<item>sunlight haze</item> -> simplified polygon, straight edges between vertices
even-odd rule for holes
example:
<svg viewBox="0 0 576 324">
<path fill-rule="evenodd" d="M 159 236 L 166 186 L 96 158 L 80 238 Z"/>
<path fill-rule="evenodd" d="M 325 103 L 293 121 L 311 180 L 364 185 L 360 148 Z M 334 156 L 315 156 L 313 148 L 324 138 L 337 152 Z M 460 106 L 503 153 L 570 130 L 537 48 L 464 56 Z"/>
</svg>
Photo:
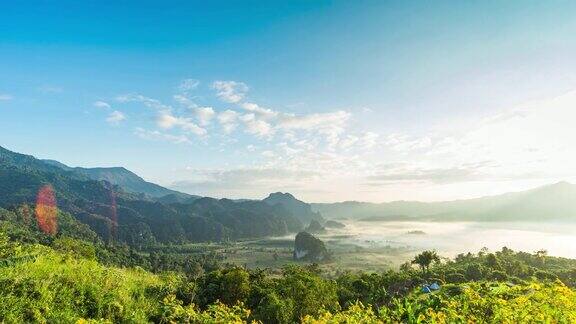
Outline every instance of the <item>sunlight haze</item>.
<svg viewBox="0 0 576 324">
<path fill-rule="evenodd" d="M 126 6 L 107 6 L 91 11 L 94 4 L 69 2 L 64 11 L 42 2 L 30 9 L 16 2 L 0 4 L 0 133 L 4 147 L 75 166 L 123 166 L 148 180 L 179 191 L 202 196 L 263 199 L 269 192 L 288 191 L 307 201 L 322 202 L 353 200 L 380 202 L 398 200 L 436 201 L 469 198 L 522 190 L 560 181 L 576 181 L 576 147 L 572 142 L 576 135 L 576 54 L 574 2 L 558 2 L 555 7 L 536 1 L 524 1 L 521 6 L 499 1 L 463 2 L 350 2 L 299 1 L 275 5 L 265 2 L 204 4 L 200 10 L 189 10 L 193 3 L 170 9 L 146 2 L 132 11 Z"/>
</svg>

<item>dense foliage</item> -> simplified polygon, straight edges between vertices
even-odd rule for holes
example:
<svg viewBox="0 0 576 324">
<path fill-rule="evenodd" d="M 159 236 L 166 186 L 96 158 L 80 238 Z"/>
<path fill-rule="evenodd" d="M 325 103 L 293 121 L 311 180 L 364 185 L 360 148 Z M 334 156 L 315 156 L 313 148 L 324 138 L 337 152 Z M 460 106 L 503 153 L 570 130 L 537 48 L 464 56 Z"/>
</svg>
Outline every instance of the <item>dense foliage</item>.
<svg viewBox="0 0 576 324">
<path fill-rule="evenodd" d="M 94 180 L 94 177 L 115 179 L 120 176 L 100 172 L 95 175 L 83 169 L 60 167 L 53 161 L 42 161 L 30 156 L 12 152 L 0 147 L 0 208 L 15 209 L 25 205 L 35 206 L 39 191 L 48 186 L 55 194 L 55 199 L 59 209 L 68 213 L 81 222 L 87 225 L 105 242 L 122 242 L 139 249 L 159 243 L 175 243 L 223 241 L 274 235 L 283 235 L 301 230 L 305 225 L 291 210 L 299 211 L 308 208 L 307 213 L 299 214 L 298 217 L 308 219 L 320 216 L 310 211 L 310 207 L 291 196 L 263 201 L 234 201 L 226 199 L 219 200 L 210 198 L 192 199 L 183 204 L 181 200 L 168 197 L 158 198 L 124 189 L 105 181 Z"/>
<path fill-rule="evenodd" d="M 539 322 L 576 323 L 576 260 L 548 256 L 545 250 L 530 253 L 513 251 L 507 248 L 492 252 L 484 249 L 476 253 L 461 254 L 452 260 L 444 259 L 434 251 L 424 251 L 400 267 L 399 271 L 323 273 L 317 265 L 301 263 L 284 267 L 281 271 L 253 270 L 222 263 L 222 257 L 208 248 L 185 244 L 194 241 L 230 241 L 238 238 L 285 234 L 302 228 L 302 220 L 321 219 L 307 205 L 286 194 L 274 194 L 265 201 L 237 201 L 202 198 L 186 203 L 169 197 L 160 201 L 122 191 L 106 182 L 92 180 L 58 166 L 0 148 L 0 208 L 0 230 L 0 323 L 38 322 L 65 323 L 73 322 L 196 323 L 348 323 Z M 296 240 L 297 249 L 327 254 L 326 248 L 306 232 Z M 296 210 L 299 214 L 300 219 L 292 215 Z"/>
<path fill-rule="evenodd" d="M 304 266 L 286 266 L 279 276 L 264 270 L 248 270 L 240 267 L 211 265 L 203 268 L 209 262 L 196 260 L 181 263 L 170 259 L 171 254 L 162 249 L 149 253 L 138 253 L 126 247 L 106 245 L 96 239 L 92 241 L 61 234 L 49 236 L 8 221 L 15 214 L 2 210 L 0 241 L 0 322 L 74 322 L 78 321 L 186 323 L 258 322 L 269 323 L 303 323 L 456 322 L 576 322 L 575 260 L 551 257 L 541 250 L 533 254 L 503 249 L 494 253 L 484 251 L 460 255 L 456 259 L 439 262 L 431 250 L 414 257 L 415 264 L 423 260 L 426 267 L 417 268 L 407 262 L 400 271 L 386 271 L 379 273 L 342 273 L 335 275 L 323 274 L 315 264 Z M 421 292 L 422 283 L 438 282 L 442 288 L 431 293 Z"/>
</svg>

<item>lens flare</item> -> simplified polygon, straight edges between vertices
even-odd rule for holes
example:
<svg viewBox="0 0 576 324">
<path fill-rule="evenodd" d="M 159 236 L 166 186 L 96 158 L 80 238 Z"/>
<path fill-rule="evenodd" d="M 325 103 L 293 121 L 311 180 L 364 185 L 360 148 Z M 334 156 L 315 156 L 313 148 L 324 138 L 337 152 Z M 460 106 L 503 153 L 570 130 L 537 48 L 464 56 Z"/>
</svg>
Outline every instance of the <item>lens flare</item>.
<svg viewBox="0 0 576 324">
<path fill-rule="evenodd" d="M 109 230 L 110 234 L 110 239 L 114 240 L 115 239 L 117 238 L 117 225 L 118 227 L 117 218 L 117 213 L 116 194 L 113 185 L 109 183 L 107 183 L 107 189 L 109 190 L 110 206 L 110 217 L 111 221 Z"/>
<path fill-rule="evenodd" d="M 51 235 L 55 235 L 57 231 L 57 207 L 56 200 L 53 188 L 49 185 L 44 185 L 39 191 L 37 197 L 35 212 L 39 228 L 45 233 Z"/>
</svg>

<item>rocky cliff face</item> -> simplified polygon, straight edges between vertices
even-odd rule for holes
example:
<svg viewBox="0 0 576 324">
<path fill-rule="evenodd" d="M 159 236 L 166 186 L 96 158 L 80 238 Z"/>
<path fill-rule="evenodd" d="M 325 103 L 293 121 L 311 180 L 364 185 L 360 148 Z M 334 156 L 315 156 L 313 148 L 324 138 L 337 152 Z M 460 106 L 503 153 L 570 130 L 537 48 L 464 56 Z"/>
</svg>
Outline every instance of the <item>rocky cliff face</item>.
<svg viewBox="0 0 576 324">
<path fill-rule="evenodd" d="M 304 260 L 308 261 L 317 262 L 328 260 L 330 256 L 323 242 L 319 239 L 315 237 L 311 234 L 306 232 L 301 232 L 296 235 L 295 241 L 295 245 L 293 255 L 294 260 Z"/>
</svg>

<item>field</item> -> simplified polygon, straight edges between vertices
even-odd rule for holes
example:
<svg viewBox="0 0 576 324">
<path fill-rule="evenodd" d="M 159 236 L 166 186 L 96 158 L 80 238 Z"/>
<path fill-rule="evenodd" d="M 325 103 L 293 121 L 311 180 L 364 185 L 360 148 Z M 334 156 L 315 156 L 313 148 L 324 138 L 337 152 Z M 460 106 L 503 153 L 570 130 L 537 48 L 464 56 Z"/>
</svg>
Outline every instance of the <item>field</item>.
<svg viewBox="0 0 576 324">
<path fill-rule="evenodd" d="M 380 271 L 388 269 L 397 269 L 399 265 L 413 257 L 417 250 L 408 246 L 392 246 L 393 242 L 389 245 L 381 245 L 366 240 L 360 244 L 356 244 L 350 241 L 351 237 L 334 230 L 326 233 L 314 235 L 323 241 L 332 256 L 331 261 L 322 263 L 320 267 L 328 273 L 337 273 L 344 270 Z M 222 262 L 229 263 L 253 269 L 257 268 L 277 270 L 288 264 L 303 264 L 305 263 L 293 260 L 294 235 L 282 237 L 275 237 L 241 241 L 232 243 L 208 243 L 188 244 L 182 247 L 182 253 L 213 253 L 217 254 Z"/>
<path fill-rule="evenodd" d="M 323 234 L 313 234 L 322 240 L 332 255 L 331 261 L 322 263 L 320 267 L 328 273 L 338 273 L 345 270 L 377 272 L 388 269 L 398 269 L 399 265 L 412 259 L 415 254 L 427 249 L 435 249 L 443 257 L 454 258 L 457 253 L 478 251 L 485 246 L 491 251 L 496 251 L 506 246 L 515 250 L 536 251 L 544 246 L 548 247 L 551 255 L 566 257 L 574 257 L 573 252 L 569 247 L 575 238 L 569 231 L 574 226 L 553 226 L 541 227 L 537 230 L 529 224 L 517 224 L 500 223 L 496 224 L 452 222 L 451 223 L 382 221 L 375 222 L 347 221 L 344 229 L 329 229 Z M 287 264 L 303 264 L 293 260 L 294 234 L 282 237 L 273 237 L 240 241 L 232 243 L 206 243 L 188 244 L 180 247 L 181 253 L 200 254 L 215 253 L 222 262 L 243 266 L 251 269 L 260 268 L 279 269 Z"/>
</svg>

